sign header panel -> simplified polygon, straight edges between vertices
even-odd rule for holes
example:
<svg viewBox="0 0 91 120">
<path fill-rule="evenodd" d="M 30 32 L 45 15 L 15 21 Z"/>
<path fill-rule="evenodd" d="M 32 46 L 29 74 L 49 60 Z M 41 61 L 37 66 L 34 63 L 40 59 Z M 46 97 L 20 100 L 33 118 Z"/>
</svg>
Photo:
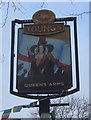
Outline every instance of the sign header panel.
<svg viewBox="0 0 91 120">
<path fill-rule="evenodd" d="M 53 34 L 65 31 L 65 28 L 63 23 L 54 23 L 56 24 L 52 23 L 50 24 L 39 24 L 35 25 L 37 24 L 29 25 L 25 25 L 24 28 L 24 33 L 28 34 L 37 35 L 46 35 Z"/>
</svg>

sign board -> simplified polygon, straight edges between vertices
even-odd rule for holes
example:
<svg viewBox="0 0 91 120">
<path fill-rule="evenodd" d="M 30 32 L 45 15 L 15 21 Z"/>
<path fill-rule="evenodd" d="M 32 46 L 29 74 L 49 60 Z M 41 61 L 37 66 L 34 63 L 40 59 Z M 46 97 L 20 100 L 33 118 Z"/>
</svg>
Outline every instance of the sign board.
<svg viewBox="0 0 91 120">
<path fill-rule="evenodd" d="M 68 91 L 68 90 L 72 88 L 73 86 L 72 68 L 71 41 L 71 34 L 70 25 L 65 24 L 65 22 L 62 22 L 63 21 L 74 21 L 74 25 L 75 29 L 74 28 L 75 36 L 75 54 L 77 51 L 77 41 L 76 26 L 75 19 L 73 18 L 65 18 L 60 20 L 62 21 L 58 22 L 59 20 L 55 22 L 53 21 L 56 19 L 54 13 L 50 11 L 42 10 L 38 12 L 37 12 L 33 15 L 33 19 L 29 21 L 27 20 L 16 20 L 12 22 L 12 41 L 13 39 L 11 50 L 12 53 L 11 58 L 11 85 L 10 89 L 11 93 L 20 96 L 31 97 L 27 95 L 30 94 L 52 94 L 59 93 L 63 91 L 67 91 L 69 95 L 79 90 L 79 78 L 77 82 L 77 88 L 72 90 L 73 91 Z M 14 92 L 13 89 L 13 84 L 14 82 L 12 81 L 14 72 L 12 74 L 13 69 L 14 59 L 14 43 L 15 23 L 22 24 L 23 24 L 23 27 L 19 28 L 18 29 L 18 37 L 17 42 L 18 40 L 17 47 L 17 63 L 16 82 L 16 88 L 18 92 Z M 76 56 L 76 77 L 80 78 L 79 77 L 78 66 L 78 62 L 77 53 Z"/>
<path fill-rule="evenodd" d="M 72 87 L 72 79 L 71 60 L 71 52 L 70 45 L 71 41 L 70 36 L 70 26 L 66 25 L 66 26 L 60 23 L 54 23 L 45 25 L 47 24 L 40 25 L 42 24 L 34 25 L 26 25 L 25 24 L 24 29 L 19 29 L 18 34 L 19 38 L 18 36 L 18 63 L 17 82 L 17 88 L 20 92 L 31 93 L 54 93 L 59 92 L 63 90 L 66 90 Z"/>
</svg>

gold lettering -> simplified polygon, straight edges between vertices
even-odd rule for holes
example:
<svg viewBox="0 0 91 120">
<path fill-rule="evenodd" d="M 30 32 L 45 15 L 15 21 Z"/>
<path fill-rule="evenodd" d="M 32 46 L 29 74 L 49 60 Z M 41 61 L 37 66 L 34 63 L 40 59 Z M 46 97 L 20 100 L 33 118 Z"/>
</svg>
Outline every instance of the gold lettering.
<svg viewBox="0 0 91 120">
<path fill-rule="evenodd" d="M 63 86 L 65 84 L 62 82 L 56 82 L 58 83 L 54 82 L 53 83 L 49 83 L 49 86 Z"/>
<path fill-rule="evenodd" d="M 38 83 L 37 82 L 35 86 L 38 87 Z"/>
<path fill-rule="evenodd" d="M 28 87 L 28 84 L 24 84 L 24 87 Z"/>
<path fill-rule="evenodd" d="M 30 31 L 30 27 L 28 26 L 27 25 L 27 30 Z"/>
<path fill-rule="evenodd" d="M 36 26 L 31 26 L 30 29 L 32 32 L 36 32 Z"/>
<path fill-rule="evenodd" d="M 32 86 L 33 87 L 36 85 L 33 83 Z"/>
<path fill-rule="evenodd" d="M 49 28 L 49 24 L 48 26 L 44 25 L 44 30 L 43 28 L 44 32 L 49 32 L 50 31 Z"/>
<path fill-rule="evenodd" d="M 37 26 L 37 31 L 39 32 L 43 32 L 43 26 Z"/>
<path fill-rule="evenodd" d="M 47 86 L 46 82 L 45 84 L 44 82 L 44 86 Z"/>
<path fill-rule="evenodd" d="M 39 86 L 43 86 L 42 83 L 39 83 Z"/>
<path fill-rule="evenodd" d="M 52 86 L 52 83 L 49 83 L 49 86 Z"/>
<path fill-rule="evenodd" d="M 50 29 L 52 32 L 56 30 L 56 27 L 52 25 L 51 27 L 50 25 Z"/>
<path fill-rule="evenodd" d="M 58 84 L 57 82 L 57 86 L 60 86 L 61 83 L 59 82 Z"/>
<path fill-rule="evenodd" d="M 47 86 L 47 83 L 34 83 L 30 84 L 24 84 L 24 87 L 42 87 Z M 48 86 L 64 86 L 64 82 L 52 82 L 54 83 L 49 83 Z"/>
<path fill-rule="evenodd" d="M 53 86 L 56 86 L 56 83 L 54 81 Z"/>
<path fill-rule="evenodd" d="M 35 33 L 39 34 L 38 33 L 42 35 L 43 34 L 51 33 L 49 34 L 56 32 L 63 32 L 65 29 L 63 24 L 60 24 L 57 23 L 53 24 L 41 24 L 37 25 L 39 24 L 35 25 L 25 25 L 24 28 L 24 32 L 29 34 L 30 33 L 37 34 Z"/>
</svg>

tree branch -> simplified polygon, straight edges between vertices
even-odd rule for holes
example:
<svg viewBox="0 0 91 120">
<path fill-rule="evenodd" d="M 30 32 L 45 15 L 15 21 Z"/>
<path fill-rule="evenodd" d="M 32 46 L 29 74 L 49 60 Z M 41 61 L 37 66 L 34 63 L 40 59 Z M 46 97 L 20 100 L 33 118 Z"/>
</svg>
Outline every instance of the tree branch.
<svg viewBox="0 0 91 120">
<path fill-rule="evenodd" d="M 43 8 L 45 4 L 45 0 L 44 0 L 41 5 L 41 8 Z"/>
<path fill-rule="evenodd" d="M 5 25 L 7 21 L 9 10 L 9 6 L 10 0 L 7 2 L 7 3 L 6 16 L 3 24 L 2 27 L 5 26 Z"/>
<path fill-rule="evenodd" d="M 4 21 L 2 27 L 4 27 L 6 23 L 8 18 L 10 5 L 11 5 L 13 9 L 14 12 L 17 10 L 23 14 L 23 11 L 24 10 L 26 10 L 24 8 L 18 0 L 15 0 L 18 2 L 16 2 L 13 0 L 9 0 L 9 1 L 5 3 L 6 2 L 2 2 L 2 0 L 1 1 L 0 5 L 7 5 L 6 6 L 6 13 Z M 23 10 L 21 9 L 23 8 Z M 10 4 L 10 3 L 11 3 L 12 4 Z M 3 6 L 1 6 L 1 7 L 2 7 Z"/>
<path fill-rule="evenodd" d="M 75 16 L 82 16 L 82 15 L 91 13 L 91 11 L 87 11 L 89 12 L 84 12 L 76 14 L 75 13 L 71 14 L 68 15 Z"/>
<path fill-rule="evenodd" d="M 23 7 L 25 6 L 22 6 L 21 2 L 18 0 L 16 0 L 20 7 L 24 9 L 22 10 L 27 10 Z"/>
</svg>

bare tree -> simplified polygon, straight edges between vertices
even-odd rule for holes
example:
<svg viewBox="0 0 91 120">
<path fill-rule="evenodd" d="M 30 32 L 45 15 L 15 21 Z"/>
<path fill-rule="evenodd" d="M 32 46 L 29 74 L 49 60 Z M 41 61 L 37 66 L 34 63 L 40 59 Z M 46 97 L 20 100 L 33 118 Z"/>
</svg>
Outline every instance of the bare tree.
<svg viewBox="0 0 91 120">
<path fill-rule="evenodd" d="M 70 118 L 70 120 L 73 118 L 78 118 L 78 120 L 83 118 L 87 118 L 89 114 L 88 108 L 89 106 L 88 101 L 84 98 L 79 98 L 75 97 L 77 98 L 72 97 L 67 99 L 64 101 L 63 99 L 63 102 L 69 103 L 69 106 L 65 106 L 55 107 L 54 110 L 55 108 L 56 117 L 59 118 Z M 58 103 L 61 101 L 57 101 Z"/>
<path fill-rule="evenodd" d="M 5 26 L 6 23 L 8 18 L 9 12 L 9 8 L 12 7 L 12 9 L 14 12 L 18 11 L 22 13 L 23 15 L 23 11 L 26 10 L 22 4 L 19 0 L 8 0 L 6 1 L 0 0 L 0 9 L 4 10 L 3 9 L 6 11 L 4 18 L 4 21 L 2 26 Z"/>
<path fill-rule="evenodd" d="M 76 102 L 75 100 L 77 114 L 76 114 L 78 119 L 82 118 L 86 118 L 88 115 L 88 109 L 89 105 L 88 107 L 88 102 L 85 98 L 79 99 L 81 98 L 76 98 Z"/>
<path fill-rule="evenodd" d="M 9 13 L 9 9 L 11 5 L 12 9 L 14 12 L 17 11 L 21 12 L 23 15 L 24 10 L 26 10 L 24 6 L 21 4 L 23 3 L 18 0 L 7 0 L 6 2 L 4 1 L 3 3 L 3 0 L 0 0 L 0 9 L 1 9 L 5 6 L 6 10 L 6 14 L 5 17 L 3 24 L 4 27 L 6 23 L 8 18 Z M 67 16 L 82 16 L 82 15 L 91 13 L 91 11 L 84 11 L 80 13 L 76 13 L 76 10 L 75 13 L 65 14 Z M 41 9 L 45 7 L 46 3 L 46 1 L 44 0 L 43 1 L 40 6 Z M 71 5 L 73 5 L 74 1 L 75 0 L 70 0 Z M 60 11 L 61 11 L 61 10 L 60 9 Z"/>
<path fill-rule="evenodd" d="M 17 11 L 22 13 L 20 14 L 23 14 L 26 9 L 22 4 L 23 3 L 19 1 L 21 0 L 5 0 L 7 1 L 0 0 L 0 10 L 4 8 L 6 8 L 6 13 L 4 19 L 5 17 L 2 27 L 5 26 L 5 25 L 7 21 L 9 13 L 10 15 L 9 8 L 12 7 L 12 9 L 15 13 Z M 42 9 L 45 5 L 45 0 L 43 0 L 43 2 L 41 4 L 40 8 Z"/>
<path fill-rule="evenodd" d="M 66 98 L 61 98 L 53 100 L 52 99 L 52 104 L 58 104 L 65 103 L 69 103 L 69 106 L 58 106 L 50 107 L 50 115 L 53 115 L 51 114 L 54 110 L 56 117 L 56 118 L 60 118 L 62 120 L 64 118 L 69 118 L 71 120 L 74 118 L 77 118 L 78 120 L 83 119 L 85 119 L 89 117 L 89 107 L 88 100 L 87 100 L 83 97 L 84 98 L 74 97 L 68 97 L 65 99 Z M 32 115 L 36 118 L 38 118 L 39 114 L 39 109 L 37 108 L 34 113 L 31 113 L 31 115 Z"/>
</svg>

